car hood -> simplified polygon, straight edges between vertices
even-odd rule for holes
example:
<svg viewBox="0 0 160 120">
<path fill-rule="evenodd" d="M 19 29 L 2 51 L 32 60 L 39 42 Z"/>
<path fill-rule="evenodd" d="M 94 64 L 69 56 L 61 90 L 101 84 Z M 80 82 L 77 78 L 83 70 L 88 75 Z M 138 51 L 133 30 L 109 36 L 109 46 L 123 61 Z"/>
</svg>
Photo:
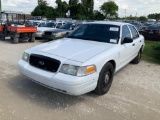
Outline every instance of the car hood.
<svg viewBox="0 0 160 120">
<path fill-rule="evenodd" d="M 44 27 L 39 27 L 38 26 L 37 31 L 42 31 L 51 30 L 55 30 L 56 28 Z"/>
<path fill-rule="evenodd" d="M 33 51 L 46 53 L 58 56 L 71 60 L 83 63 L 84 62 L 97 55 L 106 50 L 111 48 L 111 47 L 115 46 L 115 44 L 105 43 L 92 41 L 76 39 L 68 38 L 64 38 L 62 39 L 61 39 L 47 43 L 31 48 L 30 50 Z"/>
</svg>

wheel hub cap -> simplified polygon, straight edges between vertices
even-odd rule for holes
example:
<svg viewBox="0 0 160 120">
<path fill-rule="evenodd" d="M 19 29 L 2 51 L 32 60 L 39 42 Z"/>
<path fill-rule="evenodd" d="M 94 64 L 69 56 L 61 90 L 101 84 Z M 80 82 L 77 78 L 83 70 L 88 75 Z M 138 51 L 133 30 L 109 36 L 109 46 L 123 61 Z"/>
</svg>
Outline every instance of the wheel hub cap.
<svg viewBox="0 0 160 120">
<path fill-rule="evenodd" d="M 105 76 L 104 84 L 105 83 L 106 85 L 109 81 L 109 77 L 110 79 L 109 74 L 108 72 Z"/>
</svg>

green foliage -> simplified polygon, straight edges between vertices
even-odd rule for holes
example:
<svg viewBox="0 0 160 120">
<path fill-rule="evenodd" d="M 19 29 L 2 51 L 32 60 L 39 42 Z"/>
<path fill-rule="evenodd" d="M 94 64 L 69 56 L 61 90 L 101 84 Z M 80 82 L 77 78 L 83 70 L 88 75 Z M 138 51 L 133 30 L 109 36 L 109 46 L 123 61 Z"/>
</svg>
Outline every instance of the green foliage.
<svg viewBox="0 0 160 120">
<path fill-rule="evenodd" d="M 138 20 L 138 17 L 130 15 L 131 16 L 126 17 L 126 20 Z"/>
<path fill-rule="evenodd" d="M 71 7 L 72 6 L 76 6 L 77 5 L 79 0 L 69 0 L 69 6 Z"/>
<path fill-rule="evenodd" d="M 63 2 L 60 0 L 56 0 L 57 7 L 56 10 L 57 14 L 58 12 L 58 17 L 66 17 L 66 13 L 68 12 L 68 7 L 69 7 L 67 3 L 65 2 L 67 1 L 63 1 Z"/>
<path fill-rule="evenodd" d="M 47 0 L 38 0 L 38 5 L 43 5 L 47 6 L 49 4 L 45 1 Z"/>
<path fill-rule="evenodd" d="M 44 0 L 38 0 L 38 4 L 35 8 L 31 13 L 32 16 L 40 16 L 50 18 L 55 18 L 59 15 L 58 14 L 54 8 L 50 6 L 48 6 L 48 3 Z"/>
<path fill-rule="evenodd" d="M 62 12 L 63 16 L 61 17 L 65 17 L 67 12 L 68 12 L 68 9 L 69 7 L 66 1 L 63 1 L 62 4 Z"/>
<path fill-rule="evenodd" d="M 104 20 L 105 18 L 105 17 L 102 13 L 97 10 L 95 10 L 94 13 L 94 20 Z"/>
<path fill-rule="evenodd" d="M 37 6 L 31 13 L 32 16 L 42 16 L 42 11 L 40 7 L 41 6 Z"/>
<path fill-rule="evenodd" d="M 94 4 L 94 0 L 82 0 L 82 2 L 80 3 L 78 3 L 78 0 L 69 0 L 69 7 L 70 13 L 70 17 L 76 19 L 82 19 L 80 20 L 87 19 L 93 19 L 93 12 Z"/>
<path fill-rule="evenodd" d="M 117 18 L 118 16 L 118 12 L 117 14 L 118 10 L 118 5 L 113 1 L 109 0 L 108 2 L 103 3 L 103 4 L 100 8 L 101 10 L 105 15 L 107 19 Z"/>
<path fill-rule="evenodd" d="M 87 20 L 93 20 L 91 19 L 97 20 L 101 20 L 108 19 L 112 20 L 116 19 L 120 19 L 122 18 L 118 18 L 118 6 L 114 1 L 110 0 L 107 1 L 109 2 L 104 2 L 100 8 L 101 11 L 94 11 L 94 0 L 81 0 L 81 2 L 78 1 L 80 0 L 69 0 L 69 3 L 65 2 L 67 1 L 57 0 L 55 1 L 57 5 L 56 8 L 54 8 L 50 6 L 48 6 L 47 0 L 38 0 L 38 4 L 35 8 L 31 13 L 32 16 L 40 16 L 49 18 L 66 17 L 67 17 L 66 14 L 68 11 L 69 9 L 70 13 L 70 17 L 74 19 Z M 123 18 L 121 19 L 132 20 L 147 21 L 147 17 L 143 16 L 138 17 L 130 15 L 127 18 Z M 152 14 L 149 14 L 148 17 L 150 19 L 156 19 L 157 21 L 160 20 L 160 13 L 156 13 Z"/>
<path fill-rule="evenodd" d="M 148 17 L 150 19 L 156 19 L 157 21 L 160 20 L 160 13 L 152 13 L 154 14 L 149 14 Z"/>
<path fill-rule="evenodd" d="M 143 53 L 143 54 L 142 58 L 147 61 L 154 63 L 160 64 L 160 42 L 153 41 L 155 42 L 151 41 L 146 41 L 148 42 L 144 42 L 146 43 L 145 46 Z"/>
<path fill-rule="evenodd" d="M 46 10 L 48 12 L 45 13 L 45 17 L 48 18 L 55 18 L 59 15 L 58 14 L 54 8 L 50 6 L 48 6 Z"/>
<path fill-rule="evenodd" d="M 141 16 L 137 19 L 140 21 L 145 21 L 143 22 L 147 21 L 147 17 L 143 16 Z"/>
</svg>

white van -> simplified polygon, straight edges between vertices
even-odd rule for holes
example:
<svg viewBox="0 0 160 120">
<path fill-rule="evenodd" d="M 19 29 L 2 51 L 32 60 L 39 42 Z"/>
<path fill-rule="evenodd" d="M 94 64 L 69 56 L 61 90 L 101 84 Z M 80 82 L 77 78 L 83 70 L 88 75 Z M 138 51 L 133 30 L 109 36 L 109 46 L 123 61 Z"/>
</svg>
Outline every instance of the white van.
<svg viewBox="0 0 160 120">
<path fill-rule="evenodd" d="M 147 24 L 155 24 L 156 23 L 156 19 L 148 19 L 147 22 Z"/>
</svg>

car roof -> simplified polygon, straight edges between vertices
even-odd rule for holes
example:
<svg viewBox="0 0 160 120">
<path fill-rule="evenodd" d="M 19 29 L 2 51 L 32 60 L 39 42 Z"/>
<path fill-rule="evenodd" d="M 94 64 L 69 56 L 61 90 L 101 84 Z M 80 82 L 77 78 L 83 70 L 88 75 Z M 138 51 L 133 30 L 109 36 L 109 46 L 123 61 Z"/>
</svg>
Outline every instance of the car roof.
<svg viewBox="0 0 160 120">
<path fill-rule="evenodd" d="M 120 26 L 125 25 L 130 25 L 132 24 L 122 22 L 118 22 L 110 21 L 97 21 L 95 22 L 87 22 L 84 24 L 108 24 Z"/>
</svg>

